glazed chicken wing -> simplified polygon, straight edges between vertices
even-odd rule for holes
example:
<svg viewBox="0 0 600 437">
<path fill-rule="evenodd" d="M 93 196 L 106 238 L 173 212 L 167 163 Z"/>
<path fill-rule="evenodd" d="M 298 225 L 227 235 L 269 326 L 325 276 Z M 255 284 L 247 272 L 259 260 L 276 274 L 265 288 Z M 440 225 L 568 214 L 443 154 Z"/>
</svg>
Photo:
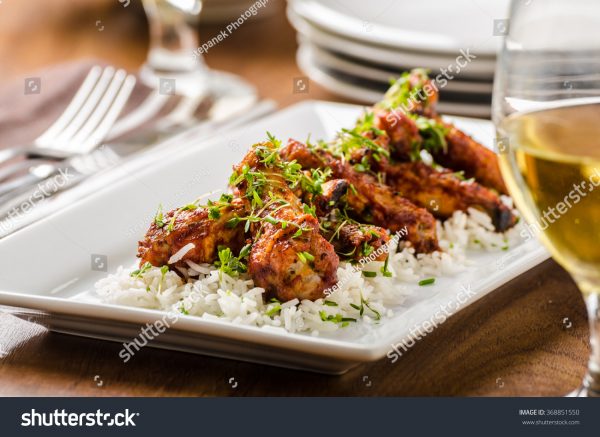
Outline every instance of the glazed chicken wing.
<svg viewBox="0 0 600 437">
<path fill-rule="evenodd" d="M 323 236 L 333 244 L 336 252 L 341 258 L 358 261 L 363 258 L 375 253 L 374 261 L 383 261 L 387 256 L 387 250 L 379 250 L 389 242 L 390 238 L 386 230 L 376 226 L 357 223 L 348 217 L 342 216 L 340 209 L 346 207 L 346 195 L 350 185 L 345 179 L 333 179 L 322 183 L 321 194 L 305 196 L 305 203 L 314 206 L 317 215 L 320 219 L 320 229 Z"/>
<path fill-rule="evenodd" d="M 167 265 L 170 257 L 189 244 L 194 245 L 182 258 L 169 267 L 181 266 L 186 267 L 185 260 L 189 260 L 197 263 L 212 263 L 217 259 L 218 247 L 222 245 L 229 247 L 237 253 L 244 244 L 244 235 L 243 226 L 228 227 L 227 223 L 231 218 L 245 214 L 248 203 L 241 199 L 233 199 L 222 207 L 216 207 L 219 212 L 219 217 L 211 218 L 209 209 L 197 206 L 193 204 L 169 212 L 162 216 L 157 216 L 151 225 L 144 238 L 138 245 L 138 255 L 141 265 L 147 262 L 157 267 Z"/>
<path fill-rule="evenodd" d="M 502 194 L 508 194 L 508 192 L 500 171 L 497 154 L 476 141 L 471 137 L 451 124 L 445 124 L 447 131 L 446 137 L 447 147 L 447 151 L 441 150 L 433 156 L 436 162 L 445 167 L 451 168 L 455 170 L 463 170 L 467 178 L 473 177 L 479 182 L 484 185 L 494 189 Z"/>
<path fill-rule="evenodd" d="M 375 254 L 372 257 L 373 261 L 384 261 L 388 255 L 388 250 L 384 247 L 389 243 L 390 238 L 386 230 L 377 226 L 354 223 L 346 223 L 335 220 L 324 219 L 321 224 L 321 229 L 323 234 L 333 245 L 337 254 L 344 259 L 357 261 Z"/>
<path fill-rule="evenodd" d="M 366 147 L 356 147 L 348 156 L 350 164 L 368 166 L 371 172 L 378 174 L 383 182 L 394 189 L 399 195 L 407 199 L 416 205 L 426 209 L 438 218 L 445 219 L 450 217 L 454 211 L 460 210 L 465 211 L 471 207 L 481 210 L 490 216 L 497 231 L 504 231 L 516 224 L 516 218 L 509 207 L 504 204 L 496 193 L 473 181 L 463 181 L 458 175 L 449 170 L 441 168 L 434 168 L 420 160 L 410 162 L 395 162 L 381 155 L 377 156 L 372 148 Z M 383 150 L 389 150 L 389 137 L 384 134 L 377 136 L 371 132 L 364 135 L 366 139 L 376 144 Z"/>
<path fill-rule="evenodd" d="M 319 233 L 319 223 L 316 217 L 304 211 L 303 204 L 293 192 L 289 185 L 294 183 L 298 175 L 290 165 L 283 165 L 277 153 L 277 147 L 271 143 L 261 143 L 253 147 L 240 164 L 235 167 L 232 182 L 235 192 L 252 202 L 251 216 L 239 219 L 251 220 L 252 224 L 249 228 L 253 238 L 253 243 L 248 262 L 249 272 L 256 285 L 264 288 L 268 296 L 272 296 L 282 301 L 287 301 L 295 298 L 315 300 L 324 296 L 324 291 L 336 284 L 339 261 L 332 245 Z"/>
<path fill-rule="evenodd" d="M 427 209 L 435 216 L 443 219 L 448 218 L 457 210 L 465 211 L 471 207 L 481 210 L 489 215 L 497 231 L 503 232 L 513 226 L 516 222 L 516 218 L 510 209 L 500 199 L 495 193 L 476 182 L 465 182 L 448 170 L 439 171 L 420 161 L 390 164 L 385 168 L 386 182 L 403 196 L 417 205 Z"/>
<path fill-rule="evenodd" d="M 429 78 L 427 71 L 423 69 L 414 69 L 404 74 L 392 84 L 381 101 L 376 106 L 382 109 L 391 110 L 396 112 L 411 113 L 420 115 L 431 118 L 436 116 L 437 112 L 436 108 L 439 97 L 439 93 L 437 82 Z"/>
<path fill-rule="evenodd" d="M 435 162 L 447 168 L 457 171 L 463 171 L 467 178 L 474 178 L 480 183 L 497 191 L 502 194 L 506 194 L 507 190 L 500 172 L 497 155 L 451 124 L 443 123 L 440 119 L 423 120 L 429 131 L 436 129 L 444 135 L 444 147 L 427 147 Z M 424 145 L 425 139 L 415 120 L 407 114 L 396 111 L 387 111 L 377 110 L 374 115 L 374 123 L 375 127 L 385 132 L 390 139 L 391 154 L 397 161 L 410 161 Z"/>
<path fill-rule="evenodd" d="M 438 249 L 435 220 L 431 214 L 424 209 L 417 207 L 407 200 L 399 196 L 389 187 L 378 182 L 376 178 L 367 173 L 357 171 L 352 165 L 337 158 L 328 151 L 321 149 L 312 150 L 306 145 L 291 139 L 288 144 L 280 152 L 283 159 L 290 161 L 294 160 L 306 168 L 330 168 L 334 178 L 345 179 L 350 185 L 350 189 L 347 195 L 347 201 L 353 215 L 361 221 L 383 227 L 394 233 L 406 228 L 407 233 L 406 238 L 413 246 L 417 252 L 429 253 Z"/>
</svg>

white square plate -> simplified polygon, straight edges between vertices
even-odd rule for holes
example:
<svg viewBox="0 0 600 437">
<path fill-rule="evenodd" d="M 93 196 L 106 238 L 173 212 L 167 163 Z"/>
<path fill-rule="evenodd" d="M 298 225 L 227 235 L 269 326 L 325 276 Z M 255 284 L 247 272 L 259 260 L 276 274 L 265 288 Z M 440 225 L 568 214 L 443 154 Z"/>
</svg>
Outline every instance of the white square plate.
<svg viewBox="0 0 600 437">
<path fill-rule="evenodd" d="M 240 160 L 250 145 L 265 138 L 266 130 L 283 139 L 293 137 L 303 141 L 310 132 L 312 138 L 330 138 L 342 127 L 351 125 L 363 109 L 358 106 L 319 102 L 306 102 L 294 106 L 247 126 L 208 141 L 182 140 L 181 144 L 157 150 L 139 159 L 126 163 L 103 177 L 104 186 L 96 190 L 83 200 L 0 241 L 0 304 L 36 309 L 48 313 L 49 327 L 55 331 L 119 341 L 130 341 L 139 334 L 141 326 L 162 318 L 165 312 L 104 304 L 93 294 L 93 284 L 107 273 L 97 270 L 104 266 L 110 273 L 120 265 L 130 266 L 135 262 L 136 246 L 160 203 L 168 210 L 225 185 L 232 165 Z M 304 334 L 290 334 L 281 329 L 248 327 L 190 316 L 181 316 L 176 324 L 151 342 L 150 346 L 195 352 L 215 356 L 329 373 L 342 373 L 359 363 L 381 359 L 390 351 L 391 345 L 411 338 L 411 330 L 434 318 L 443 306 L 457 311 L 550 257 L 537 241 L 531 240 L 504 252 L 472 252 L 470 257 L 475 263 L 461 274 L 437 280 L 433 286 L 420 288 L 401 306 L 394 309 L 394 316 L 381 324 L 356 330 L 354 334 L 339 332 L 335 335 L 315 337 Z M 449 118 L 483 143 L 489 143 L 494 136 L 493 127 L 489 121 L 461 118 Z M 462 284 L 473 290 L 467 301 L 459 299 Z M 106 256 L 107 267 L 92 261 L 103 260 L 96 255 Z"/>
</svg>

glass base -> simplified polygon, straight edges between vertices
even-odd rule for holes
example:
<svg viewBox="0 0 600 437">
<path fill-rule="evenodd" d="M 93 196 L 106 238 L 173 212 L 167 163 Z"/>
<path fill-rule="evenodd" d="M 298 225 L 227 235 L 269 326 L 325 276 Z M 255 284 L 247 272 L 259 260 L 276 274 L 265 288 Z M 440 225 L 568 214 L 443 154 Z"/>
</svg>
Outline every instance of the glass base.
<svg viewBox="0 0 600 437">
<path fill-rule="evenodd" d="M 595 378 L 589 371 L 584 378 L 583 384 L 575 390 L 566 395 L 566 397 L 600 397 L 600 386 L 597 384 L 600 379 L 598 374 L 595 375 Z"/>
<path fill-rule="evenodd" d="M 164 94 L 191 97 L 201 97 L 205 96 L 222 97 L 226 95 L 235 96 L 245 96 L 252 95 L 256 96 L 256 91 L 254 87 L 241 78 L 233 74 L 220 71 L 207 69 L 200 65 L 195 69 L 190 71 L 188 70 L 178 71 L 163 69 L 157 69 L 146 62 L 142 67 L 139 73 L 140 79 L 144 84 L 151 88 L 156 89 L 159 93 Z"/>
<path fill-rule="evenodd" d="M 207 120 L 219 122 L 225 120 L 249 107 L 258 100 L 258 96 L 255 87 L 236 75 L 230 73 L 202 68 L 192 72 L 158 71 L 145 64 L 140 71 L 139 75 L 142 82 L 151 88 L 155 89 L 159 94 L 176 96 L 184 98 L 167 119 L 159 122 L 155 127 L 158 131 L 173 133 Z"/>
<path fill-rule="evenodd" d="M 575 390 L 567 394 L 565 397 L 600 397 L 600 393 L 593 391 L 589 390 L 588 388 L 584 386 L 580 386 Z"/>
</svg>

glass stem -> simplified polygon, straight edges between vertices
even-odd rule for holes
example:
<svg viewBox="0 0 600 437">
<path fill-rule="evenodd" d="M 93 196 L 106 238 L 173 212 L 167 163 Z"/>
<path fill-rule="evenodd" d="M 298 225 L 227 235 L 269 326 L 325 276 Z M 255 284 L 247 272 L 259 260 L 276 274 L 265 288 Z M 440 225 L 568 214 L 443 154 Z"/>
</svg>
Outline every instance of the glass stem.
<svg viewBox="0 0 600 437">
<path fill-rule="evenodd" d="M 584 380 L 584 385 L 587 390 L 587 395 L 591 397 L 600 397 L 600 294 L 596 292 L 588 293 L 585 299 L 587 308 L 590 328 L 590 337 L 591 353 L 588 364 L 588 368 L 586 376 Z"/>
<path fill-rule="evenodd" d="M 157 75 L 181 74 L 192 73 L 205 68 L 202 57 L 195 54 L 199 44 L 197 28 L 198 20 L 201 8 L 201 2 L 197 0 L 193 2 L 198 6 L 192 10 L 182 11 L 168 1 L 162 0 L 145 0 L 144 5 L 149 20 L 150 36 L 150 44 L 146 68 L 150 69 Z"/>
</svg>

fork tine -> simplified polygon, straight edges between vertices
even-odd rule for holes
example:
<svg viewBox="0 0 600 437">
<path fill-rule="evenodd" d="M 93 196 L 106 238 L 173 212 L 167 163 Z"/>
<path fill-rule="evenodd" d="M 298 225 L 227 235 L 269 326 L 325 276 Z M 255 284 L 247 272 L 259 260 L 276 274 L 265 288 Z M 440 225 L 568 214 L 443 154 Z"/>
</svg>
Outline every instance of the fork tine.
<svg viewBox="0 0 600 437">
<path fill-rule="evenodd" d="M 71 143 L 70 151 L 81 153 L 88 153 L 100 143 L 104 138 L 125 106 L 134 87 L 136 82 L 135 76 L 127 75 L 116 95 L 109 103 L 107 110 L 103 112 L 102 116 L 92 130 L 88 133 L 87 138 L 82 136 L 80 141 L 76 140 Z"/>
<path fill-rule="evenodd" d="M 62 149 L 77 132 L 89 117 L 106 91 L 111 82 L 116 70 L 112 67 L 106 67 L 95 86 L 93 90 L 71 122 L 65 128 L 54 140 L 51 144 L 46 144 L 47 147 L 56 149 L 57 148 Z"/>
<path fill-rule="evenodd" d="M 130 131 L 136 126 L 140 126 L 154 117 L 158 115 L 160 111 L 164 108 L 166 104 L 173 96 L 161 94 L 155 90 L 149 94 L 143 102 L 133 110 L 116 121 L 105 138 L 105 141 L 111 141 Z"/>
<path fill-rule="evenodd" d="M 87 140 L 97 127 L 102 120 L 119 93 L 127 74 L 124 70 L 120 69 L 114 74 L 105 92 L 85 122 L 69 141 L 69 143 L 65 145 L 65 149 L 69 151 L 73 151 L 77 150 L 80 143 Z"/>
<path fill-rule="evenodd" d="M 83 104 L 88 99 L 89 95 L 101 74 L 102 68 L 99 66 L 93 66 L 90 70 L 80 87 L 67 107 L 55 122 L 43 133 L 35 140 L 36 145 L 41 145 L 50 143 L 65 127 L 74 117 Z"/>
</svg>

